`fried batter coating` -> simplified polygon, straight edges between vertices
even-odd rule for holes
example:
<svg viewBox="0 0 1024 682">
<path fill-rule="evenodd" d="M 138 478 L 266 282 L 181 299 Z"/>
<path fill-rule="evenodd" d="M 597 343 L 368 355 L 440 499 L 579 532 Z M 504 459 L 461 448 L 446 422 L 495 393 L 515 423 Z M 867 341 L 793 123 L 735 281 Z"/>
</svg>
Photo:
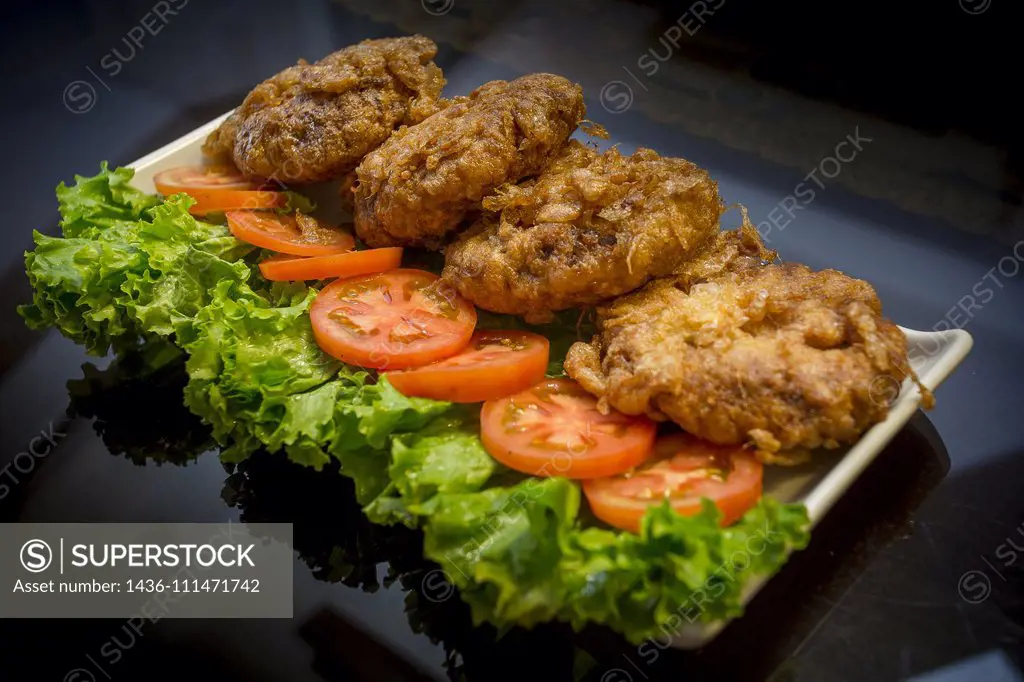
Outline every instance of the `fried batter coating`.
<svg viewBox="0 0 1024 682">
<path fill-rule="evenodd" d="M 207 137 L 202 147 L 202 154 L 213 162 L 233 164 L 233 152 L 240 118 L 240 107 L 234 111 L 213 131 Z"/>
<path fill-rule="evenodd" d="M 898 327 L 881 316 L 881 305 L 871 285 L 834 270 L 815 271 L 796 263 L 761 265 L 758 258 L 736 252 L 718 272 L 708 277 L 698 274 L 656 281 L 598 311 L 599 334 L 590 342 L 572 346 L 565 365 L 568 373 L 604 403 L 629 414 L 646 413 L 658 419 L 671 419 L 694 435 L 721 444 L 752 444 L 764 462 L 792 464 L 801 461 L 815 448 L 834 448 L 856 439 L 865 429 L 887 416 L 888 402 L 878 389 L 913 375 L 908 365 L 906 339 Z M 713 258 L 703 263 L 715 270 Z"/>
<path fill-rule="evenodd" d="M 366 154 L 380 145 L 398 126 L 420 122 L 437 111 L 444 80 L 441 71 L 432 61 L 438 47 L 422 35 L 409 37 L 368 40 L 332 53 L 314 64 L 302 63 L 286 69 L 257 86 L 230 117 L 206 139 L 202 152 L 215 159 L 230 156 L 244 175 L 274 179 L 287 183 L 301 183 L 328 180 L 352 170 Z"/>
<path fill-rule="evenodd" d="M 676 280 L 687 286 L 698 281 L 707 279 L 728 270 L 739 271 L 773 262 L 777 259 L 777 253 L 765 246 L 759 234 L 749 221 L 745 207 L 739 207 L 743 214 L 743 226 L 738 229 L 717 232 L 713 238 L 706 241 L 691 259 L 684 262 L 672 273 Z"/>
<path fill-rule="evenodd" d="M 593 304 L 636 289 L 654 278 L 668 275 L 689 258 L 717 231 L 723 206 L 714 181 L 702 169 L 683 159 L 661 157 L 651 149 L 639 149 L 629 157 L 613 148 L 602 154 L 573 140 L 535 180 L 503 188 L 495 195 L 484 199 L 484 208 L 490 211 L 463 238 L 447 247 L 444 278 L 475 304 L 490 311 L 523 315 L 530 321 L 543 321 L 556 311 L 580 305 Z"/>
<path fill-rule="evenodd" d="M 492 81 L 419 124 L 401 129 L 362 161 L 357 169 L 358 181 L 355 194 L 355 224 L 358 235 L 370 246 L 440 246 L 446 236 L 498 186 L 538 173 L 564 144 L 586 114 L 581 87 L 560 76 L 548 74 L 532 74 L 510 81 Z"/>
</svg>

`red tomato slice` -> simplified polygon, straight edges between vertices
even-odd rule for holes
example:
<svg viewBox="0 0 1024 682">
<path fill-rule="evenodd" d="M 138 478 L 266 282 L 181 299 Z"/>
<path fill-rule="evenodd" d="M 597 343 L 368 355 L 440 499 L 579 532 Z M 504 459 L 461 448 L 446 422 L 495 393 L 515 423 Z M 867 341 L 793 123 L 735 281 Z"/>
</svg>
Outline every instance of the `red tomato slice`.
<svg viewBox="0 0 1024 682">
<path fill-rule="evenodd" d="M 181 166 L 162 171 L 154 176 L 153 181 L 159 194 L 167 195 L 183 192 L 189 193 L 190 189 L 255 190 L 260 188 L 259 184 L 251 181 L 235 169 L 224 166 Z"/>
<path fill-rule="evenodd" d="M 402 247 L 388 247 L 358 251 L 353 251 L 324 256 L 310 257 L 275 256 L 262 261 L 259 265 L 261 272 L 266 279 L 273 281 L 291 281 L 314 280 L 339 277 L 346 278 L 388 271 L 396 268 L 400 265 L 402 256 Z"/>
<path fill-rule="evenodd" d="M 762 493 L 763 466 L 752 453 L 738 446 L 720 446 L 686 434 L 675 434 L 660 439 L 655 446 L 654 456 L 635 470 L 619 476 L 590 480 L 583 483 L 583 489 L 595 515 L 610 525 L 635 532 L 639 531 L 640 521 L 649 506 L 662 504 L 666 499 L 679 514 L 694 515 L 701 510 L 701 498 L 710 498 L 723 513 L 722 525 L 729 525 L 737 520 L 758 501 Z"/>
<path fill-rule="evenodd" d="M 536 476 L 560 476 L 576 479 L 603 477 L 625 472 L 646 460 L 650 455 L 655 439 L 655 423 L 645 416 L 630 416 L 614 411 L 606 415 L 598 411 L 597 400 L 576 383 L 566 379 L 548 379 L 525 391 L 506 398 L 485 402 L 481 415 L 481 438 L 486 449 L 493 457 L 510 468 Z"/>
<path fill-rule="evenodd" d="M 545 376 L 549 358 L 549 341 L 542 336 L 529 332 L 513 330 L 487 330 L 475 332 L 467 347 L 460 353 L 440 362 L 409 370 L 390 372 L 386 375 L 393 386 L 407 396 L 463 403 L 479 402 L 503 397 L 525 390 L 541 381 Z"/>
<path fill-rule="evenodd" d="M 282 208 L 287 205 L 287 197 L 283 192 L 261 191 L 259 183 L 248 180 L 235 169 L 222 166 L 183 166 L 169 169 L 156 174 L 154 180 L 157 191 L 165 196 L 183 192 L 192 197 L 196 202 L 189 210 L 194 216 L 237 209 L 259 209 Z"/>
<path fill-rule="evenodd" d="M 233 168 L 221 166 L 183 166 L 169 169 L 156 174 L 153 180 L 158 192 L 166 196 L 183 191 L 197 201 L 189 210 L 194 216 L 237 209 L 259 209 L 282 208 L 287 207 L 287 196 L 281 192 L 259 190 L 261 185 L 246 178 Z"/>
<path fill-rule="evenodd" d="M 189 189 L 183 190 L 197 202 L 189 208 L 189 212 L 194 215 L 200 216 L 216 212 L 224 212 L 245 209 L 251 210 L 260 209 L 286 208 L 288 204 L 287 195 L 283 192 L 256 190 L 205 189 Z"/>
<path fill-rule="evenodd" d="M 226 214 L 229 229 L 237 238 L 260 247 L 295 256 L 323 256 L 350 251 L 355 245 L 354 239 L 349 233 L 329 226 L 310 216 L 297 212 L 294 216 L 258 211 L 231 211 Z"/>
<path fill-rule="evenodd" d="M 476 323 L 476 312 L 472 305 L 444 284 L 433 273 L 409 269 L 398 269 L 383 273 L 334 281 L 319 293 L 310 311 L 314 336 L 323 350 L 347 364 L 376 369 L 404 369 L 442 360 L 459 352 L 468 344 Z"/>
</svg>

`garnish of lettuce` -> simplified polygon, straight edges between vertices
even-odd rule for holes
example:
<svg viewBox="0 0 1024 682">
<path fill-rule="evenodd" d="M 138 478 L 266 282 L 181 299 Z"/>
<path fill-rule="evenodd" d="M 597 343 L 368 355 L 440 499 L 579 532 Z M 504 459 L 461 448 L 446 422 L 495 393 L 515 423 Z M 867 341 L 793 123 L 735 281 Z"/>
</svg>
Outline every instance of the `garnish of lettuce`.
<svg viewBox="0 0 1024 682">
<path fill-rule="evenodd" d="M 286 212 L 300 212 L 306 214 L 310 214 L 314 212 L 317 206 L 314 201 L 299 193 L 285 189 L 286 201 Z"/>
<path fill-rule="evenodd" d="M 581 489 L 576 482 L 558 478 L 539 479 L 526 477 L 511 485 L 495 484 L 510 479 L 506 470 L 483 451 L 475 421 L 469 416 L 448 413 L 416 433 L 394 436 L 388 458 L 378 458 L 376 469 L 344 470 L 361 487 L 363 480 L 390 482 L 364 508 L 371 521 L 423 527 L 425 556 L 437 562 L 471 608 L 475 622 L 491 622 L 500 628 L 518 625 L 526 627 L 557 618 L 579 628 L 590 622 L 604 623 L 635 642 L 680 631 L 685 625 L 741 615 L 743 587 L 754 578 L 776 573 L 792 550 L 804 548 L 809 538 L 806 508 L 764 498 L 736 523 L 726 528 L 719 527 L 720 511 L 709 501 L 699 515 L 684 518 L 665 505 L 648 510 L 639 535 L 580 522 Z"/>
<path fill-rule="evenodd" d="M 416 430 L 450 407 L 447 403 L 404 397 L 383 381 L 375 382 L 367 372 L 343 365 L 321 351 L 312 336 L 307 309 L 318 291 L 299 283 L 273 284 L 263 280 L 252 262 L 258 251 L 231 236 L 225 226 L 197 220 L 187 212 L 192 200 L 182 193 L 162 201 L 130 186 L 131 169 L 109 170 L 105 163 L 97 177 L 77 177 L 75 185 L 57 188 L 64 237 L 51 237 L 36 233 L 36 249 L 26 254 L 26 270 L 34 290 L 33 302 L 19 310 L 33 328 L 54 327 L 95 354 L 132 349 L 143 339 L 167 338 L 186 351 L 189 379 L 184 398 L 189 408 L 211 425 L 225 461 L 238 462 L 260 448 L 285 451 L 293 461 L 319 469 L 333 458 L 349 457 L 355 470 L 361 456 L 378 455 L 387 448 L 392 432 Z"/>
<path fill-rule="evenodd" d="M 99 174 L 58 188 L 63 237 L 35 234 L 36 249 L 26 254 L 26 270 L 34 290 L 33 301 L 19 310 L 32 328 L 54 327 L 95 354 L 127 350 L 154 339 L 165 339 L 188 353 L 184 403 L 210 426 L 227 462 L 241 462 L 257 449 L 283 450 L 292 461 L 318 470 L 335 458 L 355 484 L 356 497 L 371 521 L 423 529 L 425 554 L 440 565 L 468 603 L 477 622 L 488 621 L 504 628 L 556 619 L 581 627 L 588 622 L 604 623 L 634 641 L 676 630 L 686 623 L 711 621 L 740 614 L 742 589 L 754 578 L 777 572 L 790 552 L 806 545 L 808 522 L 804 507 L 763 499 L 735 524 L 723 529 L 713 503 L 694 517 L 681 517 L 666 505 L 648 510 L 639 535 L 609 529 L 583 518 L 579 484 L 565 479 L 535 479 L 510 472 L 491 458 L 480 443 L 476 408 L 402 396 L 386 380 L 323 355 L 313 338 L 307 311 L 318 290 L 299 284 L 270 284 L 257 273 L 255 249 L 231 236 L 224 226 L 198 220 L 187 213 L 191 200 L 179 194 L 162 202 L 131 187 L 132 170 L 104 167 Z M 552 341 L 551 375 L 561 374 L 564 352 L 575 339 L 589 337 L 589 321 L 572 310 L 538 329 Z M 481 327 L 524 326 L 512 317 L 481 315 Z M 148 362 L 165 362 L 157 353 Z"/>
<path fill-rule="evenodd" d="M 141 335 L 169 336 L 187 327 L 199 310 L 210 302 L 209 289 L 222 280 L 246 281 L 250 275 L 249 266 L 238 260 L 253 249 L 230 235 L 225 227 L 198 221 L 187 212 L 192 200 L 179 194 L 165 203 L 128 185 L 134 171 L 122 168 L 110 172 L 104 163 L 100 174 L 89 178 L 77 176 L 75 185 L 67 188 L 63 183 L 57 188 L 63 238 L 34 232 L 35 250 L 26 253 L 26 271 L 34 291 L 32 303 L 18 308 L 29 326 L 37 329 L 52 326 L 96 355 L 131 347 Z"/>
</svg>

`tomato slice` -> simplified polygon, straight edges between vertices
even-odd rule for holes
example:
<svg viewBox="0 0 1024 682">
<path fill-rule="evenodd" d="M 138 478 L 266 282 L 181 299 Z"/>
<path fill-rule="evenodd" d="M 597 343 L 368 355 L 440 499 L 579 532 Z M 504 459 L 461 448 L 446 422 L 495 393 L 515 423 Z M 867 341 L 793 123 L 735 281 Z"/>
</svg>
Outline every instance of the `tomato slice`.
<svg viewBox="0 0 1024 682">
<path fill-rule="evenodd" d="M 262 191 L 259 183 L 248 180 L 235 169 L 223 166 L 183 166 L 169 169 L 156 174 L 153 180 L 158 192 L 166 196 L 184 191 L 197 202 L 188 210 L 195 215 L 239 209 L 259 209 L 282 208 L 287 205 L 287 196 L 282 192 Z"/>
<path fill-rule="evenodd" d="M 406 396 L 462 403 L 479 402 L 504 397 L 527 389 L 544 379 L 549 359 L 549 341 L 544 337 L 530 332 L 514 330 L 485 330 L 475 332 L 467 347 L 460 353 L 440 362 L 409 370 L 390 372 L 386 375 L 393 386 Z"/>
<path fill-rule="evenodd" d="M 442 360 L 458 353 L 469 343 L 477 318 L 474 307 L 431 273 L 410 269 L 398 269 L 383 273 L 337 280 L 325 287 L 316 298 L 310 312 L 314 336 L 323 350 L 347 364 L 376 369 L 404 369 Z"/>
<path fill-rule="evenodd" d="M 643 416 L 628 416 L 613 410 L 608 415 L 599 412 L 596 399 L 575 382 L 565 379 L 549 379 L 515 395 L 484 403 L 481 415 L 481 439 L 488 452 L 501 463 L 515 470 L 537 476 L 560 476 L 576 479 L 595 478 L 623 473 L 645 461 L 650 455 L 654 443 L 656 426 L 652 420 Z"/>
<path fill-rule="evenodd" d="M 722 525 L 729 525 L 737 520 L 758 501 L 762 493 L 763 466 L 752 453 L 737 446 L 720 446 L 687 434 L 675 434 L 662 438 L 656 443 L 653 457 L 633 471 L 617 476 L 586 481 L 583 488 L 592 510 L 598 518 L 615 527 L 638 532 L 641 519 L 649 506 L 660 505 L 667 499 L 674 510 L 683 515 L 695 515 L 701 510 L 701 498 L 710 498 L 723 513 Z"/>
<path fill-rule="evenodd" d="M 188 209 L 191 214 L 200 216 L 216 212 L 223 212 L 248 209 L 263 209 L 286 208 L 288 204 L 287 196 L 284 192 L 256 190 L 205 189 L 189 189 L 183 190 L 197 202 Z"/>
<path fill-rule="evenodd" d="M 385 248 L 346 252 L 332 255 L 309 257 L 277 256 L 266 259 L 259 264 L 261 272 L 266 279 L 273 281 L 290 281 L 313 280 L 339 277 L 346 278 L 382 272 L 396 268 L 401 264 L 402 248 L 398 247 Z"/>
<path fill-rule="evenodd" d="M 234 168 L 223 166 L 181 166 L 162 171 L 154 176 L 153 181 L 159 194 L 167 195 L 197 189 L 216 190 L 255 190 L 260 188 L 259 184 L 251 181 Z"/>
<path fill-rule="evenodd" d="M 331 227 L 312 217 L 298 212 L 294 216 L 258 211 L 231 211 L 226 214 L 229 229 L 237 238 L 260 247 L 295 256 L 323 256 L 350 251 L 355 246 L 354 238 L 347 232 Z"/>
</svg>

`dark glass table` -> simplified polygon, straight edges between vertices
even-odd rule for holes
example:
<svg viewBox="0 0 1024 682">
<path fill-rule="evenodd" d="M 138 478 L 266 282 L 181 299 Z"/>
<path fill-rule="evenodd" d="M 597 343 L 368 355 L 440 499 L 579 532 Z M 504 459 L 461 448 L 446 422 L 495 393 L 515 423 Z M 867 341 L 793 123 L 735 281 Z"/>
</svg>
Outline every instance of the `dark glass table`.
<svg viewBox="0 0 1024 682">
<path fill-rule="evenodd" d="M 0 317 L 0 513 L 3 521 L 286 521 L 295 523 L 295 619 L 290 621 L 160 621 L 134 630 L 123 621 L 4 621 L 0 638 L 0 679 L 418 680 L 422 679 L 631 681 L 672 679 L 883 680 L 1020 680 L 1024 631 L 1024 428 L 1019 401 L 1024 333 L 1024 240 L 1019 142 L 998 87 L 1001 66 L 986 70 L 964 63 L 1006 65 L 998 35 L 1007 22 L 998 3 L 962 0 L 934 10 L 935 36 L 909 36 L 914 18 L 895 13 L 869 27 L 792 5 L 786 12 L 717 0 L 686 6 L 648 2 L 471 2 L 467 0 L 205 3 L 171 0 L 159 3 L 12 4 L 3 23 L 5 64 L 14 64 L 4 118 L 8 156 L 7 228 L 0 232 L 4 302 Z M 975 336 L 974 351 L 939 391 L 935 410 L 917 414 L 816 530 L 813 539 L 714 643 L 694 653 L 662 648 L 658 640 L 633 647 L 605 628 L 575 632 L 560 624 L 502 634 L 472 624 L 462 602 L 432 581 L 415 532 L 371 525 L 361 516 L 344 477 L 300 469 L 266 452 L 233 469 L 221 465 L 204 426 L 181 405 L 184 370 L 176 364 L 142 381 L 131 357 L 94 359 L 57 334 L 27 332 L 12 309 L 30 295 L 20 260 L 32 230 L 56 231 L 53 185 L 77 172 L 92 173 L 101 159 L 125 164 L 234 106 L 255 82 L 301 57 L 313 58 L 364 38 L 418 32 L 437 40 L 450 94 L 465 94 L 481 82 L 541 70 L 560 73 L 584 85 L 590 119 L 605 125 L 626 152 L 643 145 L 688 158 L 710 170 L 727 201 L 743 203 L 782 258 L 843 270 L 874 283 L 891 318 L 912 329 L 964 327 Z"/>
</svg>

